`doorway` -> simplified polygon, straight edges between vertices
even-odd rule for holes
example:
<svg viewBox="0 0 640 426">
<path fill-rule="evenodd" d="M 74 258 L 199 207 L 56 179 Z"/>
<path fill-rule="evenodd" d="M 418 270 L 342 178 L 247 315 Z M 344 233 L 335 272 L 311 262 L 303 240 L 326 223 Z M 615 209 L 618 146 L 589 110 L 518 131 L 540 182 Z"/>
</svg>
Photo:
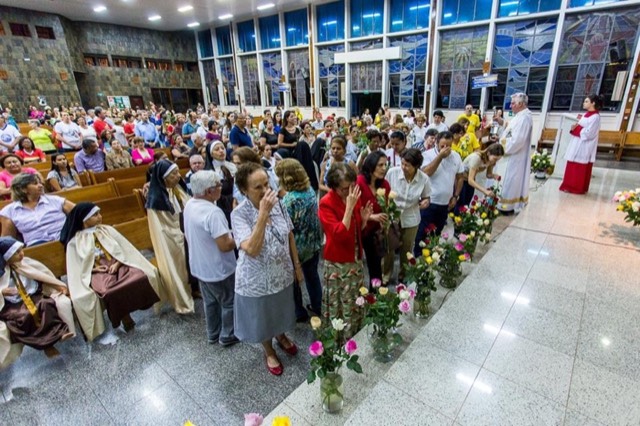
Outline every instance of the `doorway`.
<svg viewBox="0 0 640 426">
<path fill-rule="evenodd" d="M 371 116 L 374 117 L 378 110 L 378 108 L 382 107 L 382 93 L 361 92 L 363 93 L 351 93 L 351 115 L 360 117 L 363 113 L 366 108 L 368 108 Z"/>
</svg>

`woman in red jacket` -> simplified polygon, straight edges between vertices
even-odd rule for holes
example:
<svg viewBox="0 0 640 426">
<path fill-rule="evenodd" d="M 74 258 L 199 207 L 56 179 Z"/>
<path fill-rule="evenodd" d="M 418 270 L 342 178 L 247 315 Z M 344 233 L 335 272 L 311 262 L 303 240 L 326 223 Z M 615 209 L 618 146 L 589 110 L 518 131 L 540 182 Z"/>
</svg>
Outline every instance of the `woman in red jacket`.
<svg viewBox="0 0 640 426">
<path fill-rule="evenodd" d="M 360 289 L 364 284 L 362 261 L 362 230 L 372 214 L 372 205 L 368 201 L 363 208 L 360 201 L 361 189 L 355 184 L 356 174 L 354 170 L 342 163 L 335 163 L 330 168 L 327 175 L 327 186 L 331 189 L 321 200 L 319 206 L 319 215 L 326 237 L 326 242 L 323 255 L 324 259 L 323 316 L 329 319 L 341 319 L 346 323 L 345 338 L 353 336 L 361 328 L 364 315 L 364 309 L 356 304 Z"/>
</svg>

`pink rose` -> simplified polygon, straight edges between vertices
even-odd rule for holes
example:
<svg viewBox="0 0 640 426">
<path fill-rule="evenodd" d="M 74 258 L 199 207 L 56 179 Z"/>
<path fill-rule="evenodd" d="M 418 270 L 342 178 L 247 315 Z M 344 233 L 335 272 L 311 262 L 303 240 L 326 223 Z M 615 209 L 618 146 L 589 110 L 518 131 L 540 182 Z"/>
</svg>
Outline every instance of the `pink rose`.
<svg viewBox="0 0 640 426">
<path fill-rule="evenodd" d="M 263 416 L 257 413 L 247 413 L 249 414 L 245 414 L 245 421 L 244 426 L 258 426 L 262 425 L 263 421 Z"/>
<path fill-rule="evenodd" d="M 356 342 L 352 339 L 349 339 L 345 344 L 344 348 L 346 353 L 349 355 L 351 355 L 357 350 L 357 346 Z"/>
<path fill-rule="evenodd" d="M 457 242 L 454 246 L 457 251 L 459 251 L 459 252 L 464 250 L 464 245 L 459 242 Z"/>
<path fill-rule="evenodd" d="M 443 239 L 447 240 L 449 238 L 449 234 L 445 232 L 444 231 L 441 235 Z"/>
<path fill-rule="evenodd" d="M 416 293 L 413 289 L 409 289 L 411 290 L 407 290 L 409 291 L 410 299 L 411 299 L 415 298 L 416 294 Z"/>
<path fill-rule="evenodd" d="M 459 234 L 458 238 L 462 243 L 466 242 L 468 237 L 467 236 L 466 234 Z"/>
<path fill-rule="evenodd" d="M 406 290 L 406 286 L 403 284 L 401 283 L 396 286 L 396 292 L 398 293 L 403 290 Z"/>
<path fill-rule="evenodd" d="M 379 288 L 382 284 L 381 280 L 377 278 L 373 278 L 375 279 L 372 279 L 371 284 L 373 288 Z"/>
<path fill-rule="evenodd" d="M 408 300 L 403 300 L 399 305 L 399 310 L 403 313 L 407 313 L 411 310 L 411 306 Z"/>
<path fill-rule="evenodd" d="M 470 260 L 471 257 L 469 253 L 464 253 L 465 260 L 468 260 L 466 261 Z"/>
<path fill-rule="evenodd" d="M 362 306 L 366 303 L 365 299 L 361 296 L 357 298 L 355 302 L 357 306 Z"/>
<path fill-rule="evenodd" d="M 311 344 L 309 348 L 309 352 L 312 357 L 318 357 L 322 355 L 324 351 L 323 345 L 321 341 L 316 341 Z"/>
</svg>

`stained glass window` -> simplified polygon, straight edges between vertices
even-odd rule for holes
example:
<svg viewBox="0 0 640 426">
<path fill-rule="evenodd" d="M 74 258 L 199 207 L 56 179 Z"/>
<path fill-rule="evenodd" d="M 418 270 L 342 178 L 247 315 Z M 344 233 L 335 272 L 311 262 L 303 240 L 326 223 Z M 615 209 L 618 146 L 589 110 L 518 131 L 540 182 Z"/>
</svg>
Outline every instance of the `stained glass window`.
<svg viewBox="0 0 640 426">
<path fill-rule="evenodd" d="M 223 95 L 226 105 L 238 105 L 237 98 L 235 89 L 236 83 L 236 78 L 233 65 L 233 58 L 226 58 L 224 59 L 220 59 L 220 63 L 222 82 L 224 94 Z"/>
<path fill-rule="evenodd" d="M 216 104 L 220 104 L 216 74 L 215 67 L 215 62 L 213 59 L 202 61 L 203 75 L 205 83 L 206 89 L 209 94 L 210 101 Z"/>
<path fill-rule="evenodd" d="M 251 55 L 249 56 L 244 56 L 240 58 L 242 82 L 243 82 L 244 96 L 244 104 L 249 105 L 257 106 L 261 105 L 260 94 L 260 86 L 258 71 L 257 59 L 255 55 Z"/>
<path fill-rule="evenodd" d="M 284 93 L 279 91 L 279 84 L 281 83 L 282 69 L 282 64 L 281 53 L 268 53 L 262 55 L 263 68 L 265 87 L 266 85 L 266 103 L 269 105 L 284 105 Z"/>
<path fill-rule="evenodd" d="M 558 61 L 558 70 L 552 98 L 552 109 L 559 110 L 581 111 L 584 98 L 590 94 L 597 93 L 604 97 L 604 108 L 613 111 L 619 111 L 619 102 L 611 100 L 615 82 L 619 72 L 628 71 L 633 60 L 633 56 L 638 38 L 638 28 L 640 24 L 640 8 L 629 8 L 610 11 L 603 11 L 566 16 Z"/>
<path fill-rule="evenodd" d="M 390 107 L 395 108 L 422 108 L 424 105 L 424 99 L 426 75 L 426 66 L 428 42 L 428 38 L 427 34 L 419 34 L 415 35 L 394 38 L 390 39 L 390 47 L 400 46 L 402 53 L 402 59 L 389 61 L 389 76 L 390 82 L 389 89 L 390 93 L 389 100 Z"/>
<path fill-rule="evenodd" d="M 381 38 L 376 39 L 364 41 L 354 42 L 350 43 L 350 51 L 357 51 L 375 49 L 379 49 L 383 48 L 383 43 Z"/>
<path fill-rule="evenodd" d="M 308 44 L 308 34 L 307 13 L 306 9 L 303 9 L 284 13 L 286 33 L 286 41 L 287 46 L 296 46 Z"/>
<path fill-rule="evenodd" d="M 430 15 L 431 7 L 430 0 L 390 0 L 390 20 L 389 31 L 394 32 L 415 30 L 429 27 Z"/>
<path fill-rule="evenodd" d="M 488 35 L 488 27 L 475 27 L 443 32 L 441 38 L 439 57 L 437 104 L 438 108 L 464 109 L 466 104 L 479 105 L 481 90 L 471 90 L 472 77 L 482 75 L 482 66 L 485 58 Z"/>
<path fill-rule="evenodd" d="M 344 0 L 339 1 L 316 6 L 316 20 L 318 36 L 318 42 L 325 42 L 345 39 L 344 38 L 344 26 L 345 22 L 344 11 Z"/>
<path fill-rule="evenodd" d="M 256 51 L 256 40 L 254 22 L 253 20 L 249 20 L 237 24 L 238 42 L 238 52 L 249 52 Z"/>
<path fill-rule="evenodd" d="M 344 44 L 337 45 L 318 47 L 318 63 L 320 83 L 321 103 L 322 107 L 335 107 L 344 106 L 342 93 L 344 89 L 345 79 L 345 64 L 336 64 L 334 57 L 336 52 L 344 52 Z"/>
<path fill-rule="evenodd" d="M 542 106 L 557 25 L 557 18 L 547 18 L 549 19 L 532 20 L 501 24 L 496 27 L 496 37 L 494 45 L 492 62 L 493 72 L 499 74 L 499 86 L 490 90 L 490 106 L 501 107 L 509 110 L 511 94 L 525 92 L 529 97 L 529 108 L 533 110 L 539 110 Z"/>
<path fill-rule="evenodd" d="M 375 62 L 369 62 L 365 63 L 351 64 L 351 92 L 355 93 L 360 92 L 382 92 L 382 61 L 377 61 Z"/>
<path fill-rule="evenodd" d="M 311 106 L 310 89 L 309 54 L 308 50 L 304 49 L 302 50 L 295 50 L 287 52 L 289 64 L 288 73 L 288 81 L 290 86 L 291 106 Z"/>
</svg>

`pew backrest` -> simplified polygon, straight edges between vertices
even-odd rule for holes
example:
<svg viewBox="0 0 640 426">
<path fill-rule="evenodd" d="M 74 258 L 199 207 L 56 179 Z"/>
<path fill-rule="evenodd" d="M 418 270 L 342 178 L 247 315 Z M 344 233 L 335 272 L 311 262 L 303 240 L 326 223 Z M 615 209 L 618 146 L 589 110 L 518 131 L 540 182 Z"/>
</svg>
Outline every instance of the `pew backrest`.
<svg viewBox="0 0 640 426">
<path fill-rule="evenodd" d="M 56 277 L 60 277 L 66 274 L 66 255 L 62 243 L 58 241 L 54 241 L 24 248 L 24 256 L 40 262 L 47 266 Z"/>
</svg>

